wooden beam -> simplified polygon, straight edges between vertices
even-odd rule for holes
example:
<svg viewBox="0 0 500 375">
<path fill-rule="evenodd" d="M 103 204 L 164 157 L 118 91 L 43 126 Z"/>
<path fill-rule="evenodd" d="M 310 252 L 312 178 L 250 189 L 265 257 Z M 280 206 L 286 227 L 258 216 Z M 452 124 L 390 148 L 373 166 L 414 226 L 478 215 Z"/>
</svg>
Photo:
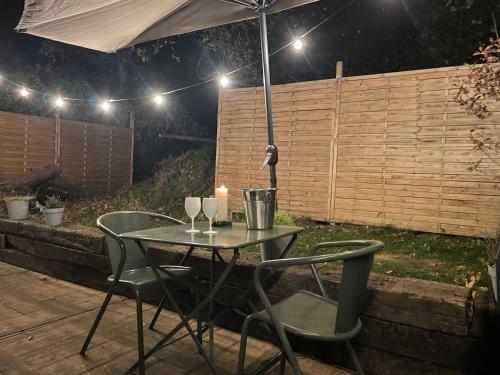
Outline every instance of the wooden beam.
<svg viewBox="0 0 500 375">
<path fill-rule="evenodd" d="M 159 136 L 160 138 L 171 139 L 200 142 L 215 143 L 216 139 L 212 138 L 200 137 L 184 135 L 168 134 L 160 134 Z"/>
</svg>

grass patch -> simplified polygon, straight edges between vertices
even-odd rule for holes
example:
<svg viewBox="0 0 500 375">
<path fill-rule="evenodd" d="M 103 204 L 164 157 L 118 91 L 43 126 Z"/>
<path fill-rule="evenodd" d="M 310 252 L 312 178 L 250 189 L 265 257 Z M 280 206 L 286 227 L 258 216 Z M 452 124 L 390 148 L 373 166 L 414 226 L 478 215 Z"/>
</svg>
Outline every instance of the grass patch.
<svg viewBox="0 0 500 375">
<path fill-rule="evenodd" d="M 388 227 L 379 227 L 345 224 L 338 225 L 308 226 L 304 232 L 299 235 L 298 239 L 291 252 L 291 256 L 302 256 L 306 254 L 309 247 L 317 242 L 359 239 L 374 239 L 382 241 L 385 246 L 384 251 L 376 255 L 373 271 L 380 273 L 402 277 L 411 277 L 464 285 L 472 275 L 476 276 L 480 273 L 484 273 L 486 262 L 486 241 L 482 239 L 411 231 Z M 482 277 L 477 285 L 484 286 L 490 282 L 486 277 Z"/>
</svg>

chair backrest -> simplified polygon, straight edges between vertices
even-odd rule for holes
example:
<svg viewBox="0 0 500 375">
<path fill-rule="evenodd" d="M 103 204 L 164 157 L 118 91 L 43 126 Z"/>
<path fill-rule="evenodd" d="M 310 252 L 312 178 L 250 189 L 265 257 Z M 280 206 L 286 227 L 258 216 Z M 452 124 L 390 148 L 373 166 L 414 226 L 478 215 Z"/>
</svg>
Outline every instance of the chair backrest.
<svg viewBox="0 0 500 375">
<path fill-rule="evenodd" d="M 353 251 L 353 256 L 343 260 L 343 265 L 340 290 L 338 301 L 338 308 L 335 329 L 336 333 L 343 333 L 353 330 L 357 324 L 364 299 L 375 252 L 382 250 L 383 245 L 373 247 L 373 251 L 366 251 L 366 248 Z"/>
<path fill-rule="evenodd" d="M 113 274 L 117 273 L 122 254 L 120 247 L 121 241 L 124 245 L 126 256 L 123 271 L 133 269 L 142 268 L 147 266 L 147 262 L 138 245 L 133 240 L 123 240 L 118 237 L 122 233 L 152 228 L 150 214 L 144 212 L 130 211 L 121 211 L 119 212 L 113 212 L 105 214 L 98 218 L 97 223 L 98 227 L 106 234 L 106 241 L 112 268 Z M 148 249 L 146 243 L 142 243 L 145 249 Z"/>
</svg>

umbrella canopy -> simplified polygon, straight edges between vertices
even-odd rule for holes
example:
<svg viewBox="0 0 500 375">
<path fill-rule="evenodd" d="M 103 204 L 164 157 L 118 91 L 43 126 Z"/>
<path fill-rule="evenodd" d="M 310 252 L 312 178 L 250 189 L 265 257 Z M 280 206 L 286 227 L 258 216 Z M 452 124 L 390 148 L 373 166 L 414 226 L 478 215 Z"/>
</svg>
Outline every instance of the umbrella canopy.
<svg viewBox="0 0 500 375">
<path fill-rule="evenodd" d="M 211 27 L 259 17 L 263 72 L 264 94 L 268 132 L 268 145 L 266 149 L 266 157 L 262 167 L 269 164 L 271 188 L 276 188 L 277 180 L 275 167 L 278 161 L 278 150 L 274 143 L 267 34 L 266 14 L 276 12 L 319 0 L 84 0 L 25 0 L 24 12 L 16 30 L 37 36 L 105 52 L 111 52 L 143 42 Z"/>
<path fill-rule="evenodd" d="M 24 12 L 16 30 L 25 33 L 104 52 L 111 52 L 140 43 L 169 36 L 181 34 L 215 26 L 258 17 L 258 13 L 243 5 L 246 3 L 255 5 L 256 1 L 251 0 L 241 1 L 241 5 L 220 0 L 59 0 L 25 0 Z M 280 11 L 318 0 L 277 0 L 266 11 L 267 13 Z"/>
</svg>

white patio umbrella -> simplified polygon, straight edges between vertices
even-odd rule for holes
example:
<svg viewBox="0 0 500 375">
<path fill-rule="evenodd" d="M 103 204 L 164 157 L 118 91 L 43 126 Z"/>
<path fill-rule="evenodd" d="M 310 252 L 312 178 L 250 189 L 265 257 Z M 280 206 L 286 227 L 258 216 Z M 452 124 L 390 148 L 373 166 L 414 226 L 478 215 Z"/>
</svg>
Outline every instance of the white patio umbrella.
<svg viewBox="0 0 500 375">
<path fill-rule="evenodd" d="M 318 0 L 84 0 L 25 0 L 24 12 L 16 30 L 25 33 L 104 52 L 111 52 L 143 42 L 252 18 L 259 18 L 261 40 L 264 92 L 268 133 L 268 143 L 265 163 L 269 164 L 271 187 L 276 187 L 276 175 L 275 166 L 278 161 L 278 152 L 274 142 L 272 118 L 272 109 L 266 19 L 266 14 L 280 11 L 313 2 Z"/>
</svg>

